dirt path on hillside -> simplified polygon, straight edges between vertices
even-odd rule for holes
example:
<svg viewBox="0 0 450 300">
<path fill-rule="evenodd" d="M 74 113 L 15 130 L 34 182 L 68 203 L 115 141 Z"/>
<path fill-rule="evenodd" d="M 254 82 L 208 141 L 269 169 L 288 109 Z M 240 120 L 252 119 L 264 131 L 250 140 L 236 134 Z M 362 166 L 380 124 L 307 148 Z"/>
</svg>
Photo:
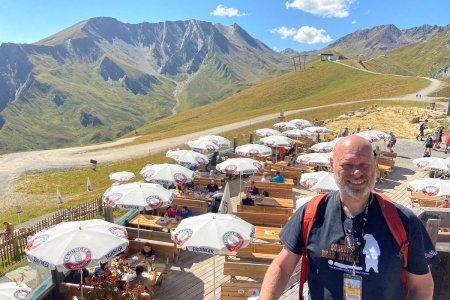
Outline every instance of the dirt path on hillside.
<svg viewBox="0 0 450 300">
<path fill-rule="evenodd" d="M 256 123 L 278 118 L 278 112 L 272 114 L 264 115 L 243 121 L 221 126 L 198 132 L 137 145 L 125 146 L 121 148 L 110 148 L 111 146 L 125 144 L 135 139 L 137 137 L 123 139 L 110 143 L 80 147 L 26 152 L 20 152 L 8 154 L 0 156 L 0 201 L 8 190 L 12 185 L 13 181 L 23 174 L 37 171 L 58 170 L 75 167 L 89 167 L 91 158 L 97 160 L 99 164 L 108 163 L 145 156 L 151 153 L 155 153 L 163 151 L 181 144 L 187 140 L 191 140 L 206 134 L 219 134 L 225 131 L 229 131 Z M 328 108 L 335 107 L 355 103 L 362 103 L 379 99 L 369 99 L 367 100 L 355 101 L 326 105 L 319 107 Z M 286 116 L 301 112 L 310 111 L 318 107 L 313 107 L 285 112 Z M 428 93 L 433 93 L 439 85 L 432 82 L 428 88 Z M 415 94 L 414 97 L 407 95 L 395 98 L 395 99 L 410 100 L 416 101 Z M 423 97 L 427 94 L 423 92 L 422 101 L 428 101 L 429 97 Z M 105 148 L 107 149 L 94 152 L 88 152 L 89 150 Z M 393 99 L 382 99 L 380 100 L 392 101 Z"/>
</svg>

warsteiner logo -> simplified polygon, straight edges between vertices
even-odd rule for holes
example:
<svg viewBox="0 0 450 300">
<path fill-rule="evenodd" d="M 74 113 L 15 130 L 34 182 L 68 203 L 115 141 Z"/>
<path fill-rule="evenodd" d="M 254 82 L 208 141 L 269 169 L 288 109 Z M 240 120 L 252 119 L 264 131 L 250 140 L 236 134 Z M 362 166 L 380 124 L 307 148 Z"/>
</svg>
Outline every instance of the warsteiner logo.
<svg viewBox="0 0 450 300">
<path fill-rule="evenodd" d="M 235 251 L 241 248 L 244 242 L 244 240 L 242 236 L 238 233 L 233 231 L 228 231 L 230 232 L 226 232 L 223 236 L 223 240 L 224 244 L 229 251 Z"/>
<path fill-rule="evenodd" d="M 123 228 L 115 226 L 110 228 L 109 227 L 109 231 L 114 235 L 121 238 L 126 239 L 127 239 L 127 231 Z"/>
<path fill-rule="evenodd" d="M 151 195 L 146 198 L 146 203 L 151 207 L 149 208 L 155 209 L 160 208 L 163 204 L 163 199 L 160 197 L 156 195 Z"/>
<path fill-rule="evenodd" d="M 252 156 L 258 156 L 260 153 L 260 151 L 256 149 L 252 149 L 249 151 L 249 155 Z"/>
<path fill-rule="evenodd" d="M 203 164 L 208 162 L 202 157 L 199 156 L 195 158 L 196 162 L 198 162 L 199 164 Z"/>
<path fill-rule="evenodd" d="M 257 168 L 257 169 L 261 169 L 262 167 L 262 165 L 258 162 L 253 162 L 253 166 Z"/>
<path fill-rule="evenodd" d="M 188 228 L 181 230 L 175 234 L 175 241 L 178 246 L 182 246 L 183 245 L 189 240 L 193 233 L 193 230 Z"/>
<path fill-rule="evenodd" d="M 208 145 L 206 148 L 208 152 L 214 152 L 216 149 L 214 146 Z"/>
<path fill-rule="evenodd" d="M 14 299 L 21 300 L 25 299 L 25 298 L 30 292 L 26 290 L 21 290 L 23 289 L 15 291 L 13 295 L 14 297 Z"/>
<path fill-rule="evenodd" d="M 153 170 L 148 170 L 146 171 L 145 171 L 142 175 L 146 181 L 149 181 L 151 178 L 155 173 L 155 171 Z"/>
<path fill-rule="evenodd" d="M 428 196 L 434 196 L 438 194 L 440 190 L 439 189 L 438 187 L 432 186 L 427 186 L 422 189 L 422 193 Z"/>
<path fill-rule="evenodd" d="M 105 203 L 110 206 L 115 205 L 116 202 L 120 200 L 123 195 L 124 194 L 118 193 L 113 193 L 115 194 L 108 195 L 104 200 Z"/>
<path fill-rule="evenodd" d="M 417 166 L 417 167 L 422 169 L 428 166 L 429 164 L 429 162 L 425 161 L 421 161 L 415 165 Z"/>
<path fill-rule="evenodd" d="M 304 187 L 308 189 L 313 187 L 317 184 L 318 180 L 315 178 L 309 178 L 307 179 L 302 183 Z"/>
<path fill-rule="evenodd" d="M 324 146 L 323 148 L 323 152 L 326 153 L 332 152 L 333 151 L 333 147 L 331 146 Z"/>
<path fill-rule="evenodd" d="M 187 176 L 181 173 L 175 173 L 173 176 L 175 180 L 178 184 L 185 184 L 187 180 Z"/>
<path fill-rule="evenodd" d="M 72 270 L 77 269 L 81 269 L 88 265 L 91 261 L 92 259 L 92 254 L 91 250 L 85 247 L 76 247 L 68 252 L 64 257 L 64 265 L 67 269 Z"/>
<path fill-rule="evenodd" d="M 31 240 L 27 243 L 27 249 L 28 251 L 32 250 L 36 248 L 42 244 L 49 239 L 49 235 L 48 234 L 45 234 L 38 236 Z"/>
<path fill-rule="evenodd" d="M 236 172 L 237 168 L 237 166 L 235 165 L 228 165 L 225 169 L 225 173 L 228 174 L 234 174 Z"/>
<path fill-rule="evenodd" d="M 311 158 L 309 157 L 304 157 L 300 159 L 300 163 L 303 164 L 308 164 Z"/>
</svg>

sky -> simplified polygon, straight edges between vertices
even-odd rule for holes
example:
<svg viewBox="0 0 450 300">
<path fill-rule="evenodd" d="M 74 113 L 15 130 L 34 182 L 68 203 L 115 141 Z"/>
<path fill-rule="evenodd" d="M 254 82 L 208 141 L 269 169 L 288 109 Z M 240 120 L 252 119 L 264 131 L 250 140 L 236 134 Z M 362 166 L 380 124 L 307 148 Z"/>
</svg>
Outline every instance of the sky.
<svg viewBox="0 0 450 300">
<path fill-rule="evenodd" d="M 158 22 L 194 19 L 227 25 L 237 23 L 251 35 L 277 51 L 289 48 L 299 51 L 320 49 L 342 37 L 359 29 L 366 29 L 385 24 L 393 24 L 402 29 L 410 28 L 427 24 L 440 26 L 449 24 L 450 0 L 290 0 L 285 1 L 267 0 L 113 0 L 0 0 L 0 43 L 8 42 L 19 43 L 33 43 L 58 32 L 79 22 L 90 18 L 102 16 L 112 17 L 124 23 Z"/>
</svg>

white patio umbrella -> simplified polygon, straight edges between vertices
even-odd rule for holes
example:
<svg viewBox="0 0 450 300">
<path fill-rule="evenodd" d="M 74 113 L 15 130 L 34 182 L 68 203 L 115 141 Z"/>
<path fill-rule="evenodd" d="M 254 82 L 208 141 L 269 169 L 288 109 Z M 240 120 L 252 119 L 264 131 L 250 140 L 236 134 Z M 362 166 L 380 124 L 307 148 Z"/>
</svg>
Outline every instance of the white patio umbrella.
<svg viewBox="0 0 450 300">
<path fill-rule="evenodd" d="M 85 221 L 63 222 L 51 227 L 45 229 L 37 233 L 29 239 L 25 250 L 27 257 L 30 262 L 52 270 L 56 269 L 61 272 L 65 272 L 75 270 L 96 266 L 101 262 L 106 262 L 118 254 L 124 251 L 129 243 L 125 227 L 112 223 L 98 219 Z"/>
<path fill-rule="evenodd" d="M 450 181 L 437 178 L 421 178 L 412 181 L 408 183 L 407 187 L 412 190 L 429 196 L 445 198 L 446 199 L 450 199 Z"/>
<path fill-rule="evenodd" d="M 288 130 L 282 133 L 285 136 L 292 138 L 310 138 L 310 139 L 314 137 L 314 134 L 310 132 L 304 130 L 298 129 L 291 129 L 293 130 Z"/>
<path fill-rule="evenodd" d="M 231 214 L 222 214 L 208 213 L 202 215 L 196 216 L 182 220 L 175 230 L 171 234 L 172 239 L 178 246 L 184 250 L 215 255 L 216 254 L 226 254 L 246 247 L 253 240 L 255 229 L 253 225 Z M 215 274 L 215 256 L 213 258 L 214 274 Z M 215 275 L 213 277 L 215 291 Z"/>
<path fill-rule="evenodd" d="M 188 168 L 194 166 L 205 164 L 209 162 L 209 160 L 207 156 L 201 153 L 191 150 L 169 150 L 166 154 L 166 156 L 175 160 L 181 165 Z"/>
<path fill-rule="evenodd" d="M 291 147 L 294 143 L 294 141 L 288 137 L 280 135 L 276 136 L 269 136 L 261 139 L 261 142 L 270 147 Z"/>
<path fill-rule="evenodd" d="M 135 176 L 135 174 L 131 172 L 125 171 L 121 171 L 119 172 L 114 172 L 109 174 L 110 181 L 111 180 L 113 180 L 122 182 L 126 182 L 134 178 Z"/>
<path fill-rule="evenodd" d="M 255 133 L 259 136 L 268 137 L 266 136 L 282 135 L 282 133 L 280 131 L 269 128 L 263 128 L 255 131 Z"/>
<path fill-rule="evenodd" d="M 10 282 L 3 282 L 5 283 L 0 283 L 0 299 L 5 300 L 24 300 L 29 293 L 30 293 L 32 289 L 25 284 L 24 283 Z"/>
<path fill-rule="evenodd" d="M 368 131 L 364 131 L 370 134 L 373 134 L 377 136 L 379 140 L 385 140 L 389 139 L 390 135 L 388 133 L 377 130 L 366 130 Z"/>
<path fill-rule="evenodd" d="M 295 206 L 295 210 L 296 210 L 302 206 L 307 203 L 314 197 L 316 196 L 314 194 L 313 196 L 297 197 Z"/>
<path fill-rule="evenodd" d="M 294 119 L 287 122 L 295 124 L 297 127 L 301 128 L 314 126 L 315 125 L 311 122 L 307 120 L 303 119 Z"/>
<path fill-rule="evenodd" d="M 214 152 L 218 151 L 220 147 L 212 142 L 211 142 L 207 140 L 194 140 L 192 141 L 188 141 L 184 144 L 187 144 L 191 149 L 195 151 L 202 152 L 202 151 L 211 153 Z"/>
<path fill-rule="evenodd" d="M 259 156 L 271 155 L 273 150 L 269 147 L 264 145 L 258 144 L 247 144 L 236 147 L 235 152 L 237 154 L 244 156 L 248 156 L 252 157 Z"/>
<path fill-rule="evenodd" d="M 413 160 L 413 162 L 414 166 L 420 169 L 427 171 L 446 171 L 446 172 L 450 171 L 450 161 L 446 159 L 442 158 L 434 157 L 420 157 L 422 158 L 417 158 Z"/>
<path fill-rule="evenodd" d="M 310 153 L 301 155 L 297 157 L 297 162 L 304 165 L 308 165 L 324 167 L 328 167 L 330 166 L 330 162 L 333 155 L 333 154 L 334 153 L 331 152 L 327 153 Z"/>
<path fill-rule="evenodd" d="M 335 143 L 331 142 L 320 142 L 322 143 L 318 143 L 310 147 L 311 150 L 318 152 L 328 153 L 333 151 Z"/>
<path fill-rule="evenodd" d="M 209 141 L 215 144 L 220 147 L 226 147 L 230 146 L 230 140 L 224 137 L 215 135 L 206 135 L 198 138 L 198 140 L 204 140 Z"/>
<path fill-rule="evenodd" d="M 352 134 L 355 135 L 362 137 L 366 139 L 372 143 L 379 141 L 381 139 L 376 134 L 366 131 L 361 132 Z"/>
<path fill-rule="evenodd" d="M 300 184 L 304 187 L 309 190 L 320 192 L 326 192 L 335 191 L 339 189 L 335 181 L 333 173 L 322 171 L 319 172 L 305 173 L 301 175 Z"/>
<path fill-rule="evenodd" d="M 227 174 L 235 175 L 239 175 L 240 179 L 239 182 L 240 183 L 239 196 L 242 189 L 242 183 L 241 176 L 244 175 L 254 174 L 254 173 L 263 168 L 262 164 L 258 161 L 248 158 L 232 158 L 216 165 L 216 169 L 220 172 Z"/>
<path fill-rule="evenodd" d="M 334 131 L 326 127 L 318 126 L 311 126 L 309 127 L 304 128 L 305 131 L 311 132 L 316 134 L 323 133 L 331 133 Z"/>
<path fill-rule="evenodd" d="M 289 122 L 280 122 L 273 124 L 273 127 L 283 129 L 283 130 L 290 129 L 295 129 L 298 127 L 294 124 Z"/>
<path fill-rule="evenodd" d="M 166 185 L 177 184 L 184 184 L 193 180 L 195 173 L 183 166 L 175 164 L 148 164 L 141 169 L 140 173 L 144 178 L 145 181 L 160 184 Z"/>
</svg>

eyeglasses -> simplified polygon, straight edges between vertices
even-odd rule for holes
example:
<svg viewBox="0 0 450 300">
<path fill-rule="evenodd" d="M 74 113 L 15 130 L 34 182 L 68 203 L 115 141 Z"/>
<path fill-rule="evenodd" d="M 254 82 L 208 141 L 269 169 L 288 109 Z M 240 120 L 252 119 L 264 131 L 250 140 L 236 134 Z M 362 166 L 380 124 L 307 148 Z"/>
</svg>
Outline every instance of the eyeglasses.
<svg viewBox="0 0 450 300">
<path fill-rule="evenodd" d="M 352 251 L 352 253 L 355 249 L 355 239 L 353 234 L 354 232 L 353 227 L 353 223 L 352 219 L 346 218 L 343 224 L 345 233 L 345 243 L 346 247 Z"/>
</svg>

